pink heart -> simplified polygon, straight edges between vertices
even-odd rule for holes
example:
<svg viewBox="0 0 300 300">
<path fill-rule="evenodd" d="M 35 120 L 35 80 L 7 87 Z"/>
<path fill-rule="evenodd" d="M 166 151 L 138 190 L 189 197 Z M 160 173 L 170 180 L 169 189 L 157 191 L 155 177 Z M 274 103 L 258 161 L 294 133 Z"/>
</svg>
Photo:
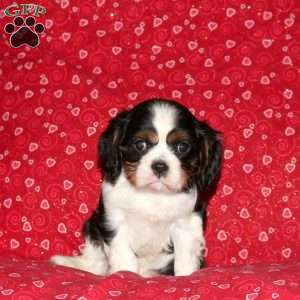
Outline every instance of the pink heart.
<svg viewBox="0 0 300 300">
<path fill-rule="evenodd" d="M 64 223 L 59 223 L 57 229 L 59 233 L 66 233 L 67 231 L 67 229 Z"/>
<path fill-rule="evenodd" d="M 45 85 L 47 85 L 49 83 L 48 79 L 45 74 L 42 74 L 40 77 L 40 84 Z"/>
<path fill-rule="evenodd" d="M 282 60 L 282 63 L 285 65 L 293 65 L 293 62 L 290 56 L 284 56 Z"/>
<path fill-rule="evenodd" d="M 34 92 L 30 90 L 26 90 L 25 94 L 25 98 L 28 99 L 34 96 Z"/>
<path fill-rule="evenodd" d="M 99 93 L 98 89 L 93 89 L 90 93 L 90 97 L 95 100 L 99 98 Z"/>
<path fill-rule="evenodd" d="M 46 239 L 44 240 L 40 243 L 40 244 L 43 249 L 48 250 L 49 250 L 50 246 L 50 241 Z"/>
<path fill-rule="evenodd" d="M 93 127 L 88 127 L 87 130 L 87 135 L 90 136 L 96 133 L 96 129 Z"/>
<path fill-rule="evenodd" d="M 43 199 L 40 204 L 40 208 L 46 210 L 48 210 L 50 207 L 49 203 L 47 199 Z"/>
<path fill-rule="evenodd" d="M 264 155 L 262 159 L 263 165 L 265 165 L 265 166 L 270 164 L 271 163 L 273 159 L 272 160 L 272 156 L 266 155 Z"/>
<path fill-rule="evenodd" d="M 57 131 L 58 130 L 58 126 L 53 124 L 51 124 L 48 129 L 48 133 L 52 134 L 53 133 Z"/>
<path fill-rule="evenodd" d="M 209 30 L 212 31 L 216 30 L 218 28 L 218 24 L 215 22 L 209 22 L 208 25 Z"/>
<path fill-rule="evenodd" d="M 252 29 L 255 25 L 255 21 L 253 20 L 248 19 L 248 21 L 247 19 L 244 23 L 246 28 L 248 29 Z"/>
<path fill-rule="evenodd" d="M 291 17 L 288 18 L 287 18 L 284 20 L 284 24 L 288 27 L 290 27 L 294 25 L 295 21 L 295 19 Z"/>
<path fill-rule="evenodd" d="M 265 197 L 271 196 L 269 195 L 272 193 L 272 189 L 268 187 L 262 187 L 261 190 L 262 195 Z"/>
<path fill-rule="evenodd" d="M 61 38 L 64 42 L 68 42 L 66 41 L 70 40 L 71 36 L 72 35 L 68 32 L 63 32 L 61 36 Z"/>
<path fill-rule="evenodd" d="M 34 185 L 35 181 L 33 178 L 26 178 L 24 182 L 25 182 L 25 186 L 28 188 L 32 187 Z"/>
<path fill-rule="evenodd" d="M 24 129 L 21 127 L 16 127 L 14 132 L 15 136 L 18 136 L 23 133 Z"/>
<path fill-rule="evenodd" d="M 10 198 L 8 198 L 4 200 L 3 203 L 4 207 L 9 208 L 12 206 L 12 199 Z"/>
<path fill-rule="evenodd" d="M 140 67 L 138 63 L 136 62 L 132 62 L 130 66 L 131 69 L 134 70 L 138 70 Z"/>
<path fill-rule="evenodd" d="M 51 168 L 52 167 L 56 164 L 56 160 L 52 158 L 47 158 L 46 161 L 46 165 Z"/>
<path fill-rule="evenodd" d="M 228 237 L 227 236 L 226 232 L 224 230 L 220 230 L 217 235 L 217 239 L 220 241 L 224 241 L 227 240 Z"/>
<path fill-rule="evenodd" d="M 291 209 L 289 208 L 284 208 L 283 213 L 282 211 L 282 216 L 287 219 L 293 218 L 292 217 L 293 215 Z"/>
<path fill-rule="evenodd" d="M 250 216 L 249 212 L 247 208 L 242 208 L 240 212 L 240 217 L 244 219 L 248 219 Z"/>
<path fill-rule="evenodd" d="M 292 99 L 293 97 L 293 90 L 288 89 L 285 89 L 284 93 L 283 91 L 283 96 L 288 99 Z"/>
<path fill-rule="evenodd" d="M 269 48 L 273 43 L 273 40 L 269 39 L 262 39 L 262 43 L 265 48 Z"/>
<path fill-rule="evenodd" d="M 9 112 L 5 112 L 2 116 L 2 118 L 4 121 L 8 121 L 9 119 L 10 113 Z"/>
<path fill-rule="evenodd" d="M 177 90 L 173 90 L 172 93 L 172 97 L 175 98 L 179 98 L 179 100 L 182 96 L 182 92 L 181 92 Z"/>
<path fill-rule="evenodd" d="M 192 41 L 188 42 L 188 47 L 190 50 L 194 50 L 198 47 L 198 43 L 195 41 Z"/>
<path fill-rule="evenodd" d="M 231 108 L 229 108 L 224 111 L 225 116 L 229 117 L 227 118 L 232 118 L 234 114 L 234 110 Z"/>
<path fill-rule="evenodd" d="M 292 163 L 288 163 L 285 165 L 285 169 L 286 169 L 288 173 L 291 173 L 295 170 L 296 166 L 296 165 Z"/>
<path fill-rule="evenodd" d="M 94 166 L 94 162 L 89 160 L 86 160 L 84 163 L 84 165 L 87 170 L 91 170 Z"/>
<path fill-rule="evenodd" d="M 11 249 L 15 249 L 19 247 L 20 245 L 19 241 L 18 241 L 15 239 L 11 239 L 10 242 L 10 247 Z"/>
<path fill-rule="evenodd" d="M 76 152 L 76 148 L 74 146 L 70 145 L 69 144 L 66 148 L 65 152 L 67 153 L 65 154 L 71 155 Z"/>
<path fill-rule="evenodd" d="M 32 228 L 31 224 L 27 221 L 23 224 L 22 230 L 23 228 L 23 231 L 29 232 L 33 229 Z"/>
<path fill-rule="evenodd" d="M 264 11 L 263 14 L 263 20 L 266 21 L 271 20 L 273 16 L 272 12 L 270 11 Z"/>
<path fill-rule="evenodd" d="M 109 82 L 107 86 L 111 89 L 116 89 L 118 86 L 116 82 L 114 81 L 110 81 L 112 82 Z"/>
<path fill-rule="evenodd" d="M 78 107 L 76 107 L 72 109 L 71 112 L 72 115 L 77 117 L 78 115 L 79 117 L 80 112 L 80 108 Z"/>
<path fill-rule="evenodd" d="M 247 174 L 249 174 L 253 171 L 254 167 L 252 164 L 244 164 L 242 168 L 243 168 L 243 171 Z"/>
<path fill-rule="evenodd" d="M 250 58 L 248 57 L 244 57 L 242 60 L 242 65 L 247 66 L 251 66 L 252 64 L 252 62 Z"/>
<path fill-rule="evenodd" d="M 36 151 L 39 147 L 40 146 L 36 143 L 33 143 L 33 142 L 29 144 L 29 151 L 32 152 Z"/>
<path fill-rule="evenodd" d="M 212 59 L 211 58 L 207 58 L 204 63 L 204 66 L 207 67 L 213 67 L 214 65 L 214 63 Z"/>
<path fill-rule="evenodd" d="M 223 85 L 227 85 L 227 86 L 231 84 L 231 81 L 229 77 L 228 76 L 224 76 L 221 80 L 221 82 Z"/>
<path fill-rule="evenodd" d="M 213 97 L 213 91 L 212 90 L 208 90 L 204 92 L 203 91 L 203 96 L 207 99 L 212 99 Z"/>
<path fill-rule="evenodd" d="M 119 21 L 116 21 L 114 24 L 114 30 L 116 31 L 120 31 L 123 27 L 124 26 L 123 22 Z"/>
<path fill-rule="evenodd" d="M 79 207 L 79 212 L 83 214 L 87 214 L 89 211 L 87 205 L 85 203 L 81 203 Z"/>
<path fill-rule="evenodd" d="M 269 85 L 270 84 L 270 80 L 268 76 L 265 75 L 261 77 L 260 83 L 263 85 Z"/>
<path fill-rule="evenodd" d="M 236 46 L 236 42 L 233 40 L 229 40 L 231 39 L 225 41 L 227 42 L 225 44 L 228 49 L 230 49 Z"/>
<path fill-rule="evenodd" d="M 85 59 L 88 55 L 88 51 L 83 49 L 80 49 L 79 52 L 79 58 L 81 59 Z"/>
<path fill-rule="evenodd" d="M 136 27 L 134 31 L 137 36 L 141 36 L 144 32 L 144 27 L 138 26 L 140 27 Z"/>
<path fill-rule="evenodd" d="M 252 92 L 248 90 L 244 91 L 242 94 L 242 98 L 245 100 L 250 100 L 252 96 Z"/>
<path fill-rule="evenodd" d="M 292 254 L 292 250 L 290 248 L 286 248 L 282 250 L 282 256 L 286 258 L 290 258 L 291 254 Z"/>
<path fill-rule="evenodd" d="M 285 130 L 285 135 L 287 136 L 291 136 L 295 135 L 295 129 L 291 127 L 287 127 Z"/>
<path fill-rule="evenodd" d="M 38 281 L 34 281 L 32 282 L 37 288 L 41 288 L 44 287 L 45 283 L 43 281 L 39 280 Z"/>
<path fill-rule="evenodd" d="M 122 52 L 122 48 L 117 46 L 113 46 L 115 47 L 112 47 L 112 51 L 114 55 L 117 55 L 121 53 Z"/>
<path fill-rule="evenodd" d="M 223 191 L 224 195 L 227 195 L 225 196 L 232 194 L 233 190 L 233 188 L 227 185 L 224 185 L 223 187 Z"/>
<path fill-rule="evenodd" d="M 153 27 L 157 27 L 161 25 L 163 22 L 163 20 L 161 18 L 155 17 L 153 21 Z"/>
<path fill-rule="evenodd" d="M 174 33 L 175 34 L 179 34 L 183 29 L 183 27 L 179 25 L 175 25 L 172 30 Z"/>
<path fill-rule="evenodd" d="M 226 149 L 224 152 L 224 157 L 226 160 L 231 159 L 234 155 L 233 151 Z"/>
<path fill-rule="evenodd" d="M 242 249 L 242 250 L 238 252 L 240 253 L 238 253 L 241 259 L 245 259 L 244 260 L 248 258 L 248 250 L 246 249 Z"/>
<path fill-rule="evenodd" d="M 41 116 L 44 112 L 44 108 L 40 106 L 38 107 L 34 110 L 36 115 L 39 116 Z"/>
<path fill-rule="evenodd" d="M 192 18 L 196 17 L 199 13 L 199 9 L 195 8 L 192 7 L 189 11 L 189 14 L 191 18 Z"/>
<path fill-rule="evenodd" d="M 11 166 L 13 170 L 16 170 L 20 168 L 21 164 L 21 162 L 19 161 L 14 160 L 13 162 L 12 160 Z"/>
<path fill-rule="evenodd" d="M 269 119 L 272 118 L 273 114 L 273 109 L 269 108 L 270 109 L 266 109 L 263 113 L 265 117 Z"/>
<path fill-rule="evenodd" d="M 99 75 L 100 74 L 102 73 L 102 70 L 100 66 L 95 66 L 93 69 L 92 73 L 95 74 Z"/>
<path fill-rule="evenodd" d="M 230 18 L 236 14 L 236 10 L 233 8 L 227 8 L 226 11 L 226 16 Z"/>
<path fill-rule="evenodd" d="M 100 37 L 100 38 L 105 36 L 106 35 L 106 31 L 104 30 L 97 30 L 96 33 L 97 36 Z"/>
<path fill-rule="evenodd" d="M 132 92 L 128 94 L 128 98 L 131 100 L 136 100 L 138 96 L 138 93 L 136 92 Z"/>
<path fill-rule="evenodd" d="M 57 98 L 61 98 L 63 94 L 63 90 L 61 89 L 59 89 L 54 92 L 54 96 Z"/>
<path fill-rule="evenodd" d="M 266 232 L 260 232 L 259 237 L 259 241 L 264 242 L 270 241 L 269 240 L 269 238 Z"/>
<path fill-rule="evenodd" d="M 170 69 L 175 67 L 175 63 L 176 64 L 174 60 L 170 60 L 166 62 L 165 64 L 169 69 L 170 67 Z"/>
<path fill-rule="evenodd" d="M 157 45 L 153 45 L 152 48 L 152 50 L 153 54 L 157 55 L 158 54 L 161 52 L 162 48 L 161 47 Z"/>
<path fill-rule="evenodd" d="M 80 79 L 79 75 L 76 74 L 72 76 L 72 84 L 76 85 L 80 84 Z"/>
</svg>

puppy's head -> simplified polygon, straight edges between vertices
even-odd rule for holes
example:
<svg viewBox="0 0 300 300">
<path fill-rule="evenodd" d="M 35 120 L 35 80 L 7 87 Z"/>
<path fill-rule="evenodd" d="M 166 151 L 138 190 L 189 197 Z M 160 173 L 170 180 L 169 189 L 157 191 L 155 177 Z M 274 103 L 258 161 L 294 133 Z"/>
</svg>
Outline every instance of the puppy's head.
<svg viewBox="0 0 300 300">
<path fill-rule="evenodd" d="M 199 121 L 183 106 L 175 102 L 157 99 L 145 101 L 129 111 L 123 112 L 113 119 L 100 140 L 100 157 L 105 180 L 113 184 L 115 183 L 122 171 L 132 186 L 140 190 L 156 192 L 171 193 L 186 191 L 195 186 L 202 191 L 209 189 L 216 181 L 219 176 L 222 157 L 222 147 L 218 133 L 205 123 Z"/>
</svg>

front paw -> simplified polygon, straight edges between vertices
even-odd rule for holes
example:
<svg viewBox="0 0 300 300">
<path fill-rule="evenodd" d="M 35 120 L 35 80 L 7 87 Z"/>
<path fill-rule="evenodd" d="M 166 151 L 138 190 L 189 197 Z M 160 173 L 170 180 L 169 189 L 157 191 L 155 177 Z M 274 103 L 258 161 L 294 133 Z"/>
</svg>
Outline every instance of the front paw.
<svg viewBox="0 0 300 300">
<path fill-rule="evenodd" d="M 68 258 L 64 256 L 60 255 L 55 255 L 51 257 L 50 260 L 51 263 L 57 265 L 61 265 L 65 266 L 67 264 L 68 260 Z"/>
<path fill-rule="evenodd" d="M 128 271 L 136 273 L 138 273 L 138 265 L 136 260 L 127 261 L 125 258 L 124 261 L 112 261 L 111 259 L 109 271 L 110 274 L 121 271 Z"/>
</svg>

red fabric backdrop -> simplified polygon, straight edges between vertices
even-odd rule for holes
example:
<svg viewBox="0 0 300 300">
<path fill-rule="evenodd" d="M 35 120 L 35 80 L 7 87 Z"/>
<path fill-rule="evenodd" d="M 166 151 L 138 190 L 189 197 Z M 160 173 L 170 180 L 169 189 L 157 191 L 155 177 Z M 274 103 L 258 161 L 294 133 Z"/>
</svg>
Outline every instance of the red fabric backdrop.
<svg viewBox="0 0 300 300">
<path fill-rule="evenodd" d="M 12 253 L 22 257 L 43 259 L 57 253 L 78 254 L 82 245 L 81 226 L 96 206 L 101 185 L 101 175 L 97 167 L 96 145 L 99 136 L 111 118 L 118 112 L 151 97 L 172 98 L 187 106 L 200 119 L 204 119 L 224 134 L 225 151 L 222 177 L 216 194 L 210 203 L 207 232 L 207 260 L 209 265 L 229 265 L 273 261 L 280 262 L 300 260 L 300 155 L 300 105 L 299 101 L 300 71 L 300 5 L 297 0 L 251 1 L 232 0 L 166 1 L 161 0 L 137 1 L 39 1 L 48 11 L 35 19 L 45 25 L 45 32 L 40 35 L 41 43 L 35 48 L 24 46 L 14 49 L 9 44 L 10 35 L 3 31 L 5 24 L 13 22 L 13 18 L 5 16 L 3 9 L 12 2 L 1 0 L 0 86 L 0 254 Z"/>
</svg>

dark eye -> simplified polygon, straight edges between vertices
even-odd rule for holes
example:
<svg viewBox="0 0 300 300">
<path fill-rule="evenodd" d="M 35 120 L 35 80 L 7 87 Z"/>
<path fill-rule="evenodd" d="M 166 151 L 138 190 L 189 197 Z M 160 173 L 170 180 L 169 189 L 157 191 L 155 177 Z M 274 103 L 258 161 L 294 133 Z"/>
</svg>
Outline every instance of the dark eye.
<svg viewBox="0 0 300 300">
<path fill-rule="evenodd" d="M 134 146 L 134 147 L 137 151 L 142 152 L 146 150 L 147 149 L 147 145 L 146 141 L 140 139 L 140 140 L 135 141 Z"/>
<path fill-rule="evenodd" d="M 185 142 L 181 142 L 176 145 L 176 152 L 182 154 L 184 154 L 190 151 L 191 147 L 190 143 L 183 141 Z"/>
</svg>

